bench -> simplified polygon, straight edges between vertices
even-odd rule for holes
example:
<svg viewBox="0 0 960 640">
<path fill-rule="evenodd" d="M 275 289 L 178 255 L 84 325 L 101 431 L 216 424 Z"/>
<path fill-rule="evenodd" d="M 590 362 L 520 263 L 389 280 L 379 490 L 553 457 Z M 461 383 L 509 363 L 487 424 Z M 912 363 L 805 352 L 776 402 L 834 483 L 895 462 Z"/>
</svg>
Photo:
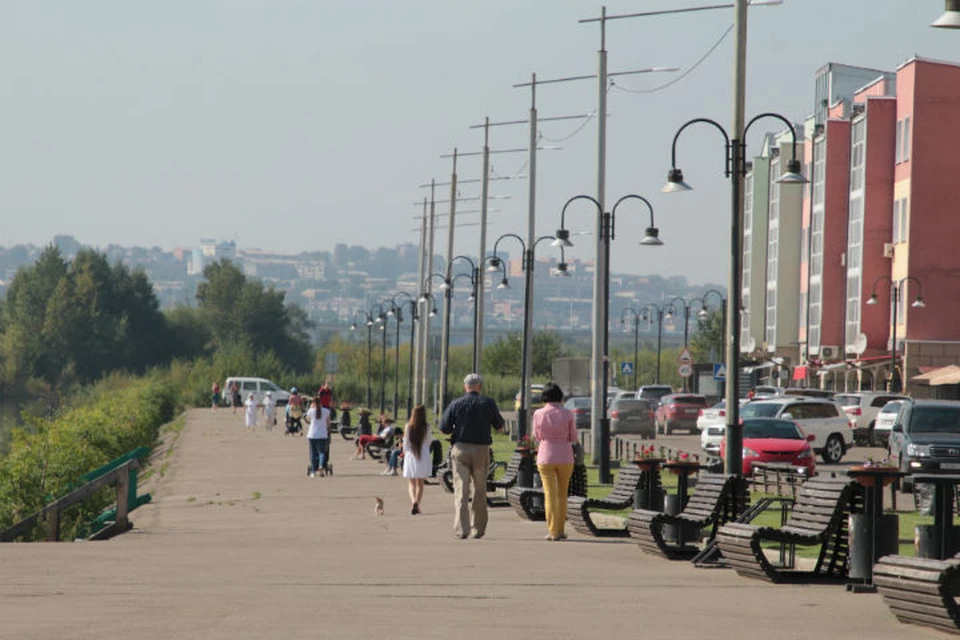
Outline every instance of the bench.
<svg viewBox="0 0 960 640">
<path fill-rule="evenodd" d="M 544 503 L 544 492 L 542 487 L 514 487 L 507 492 L 507 500 L 521 518 L 533 521 L 545 521 L 546 517 Z M 586 497 L 587 486 L 586 481 L 586 467 L 582 465 L 575 465 L 568 491 L 568 498 Z M 570 513 L 568 508 L 568 518 Z"/>
<path fill-rule="evenodd" d="M 365 450 L 367 455 L 376 461 L 387 462 L 390 450 L 396 446 L 402 448 L 403 436 L 403 431 L 397 427 L 389 438 L 385 440 L 370 442 L 365 445 Z"/>
<path fill-rule="evenodd" d="M 889 555 L 881 558 L 873 567 L 873 582 L 883 597 L 884 601 L 900 622 L 933 627 L 943 631 L 960 633 L 960 611 L 956 599 L 960 592 L 960 558 L 955 557 L 944 560 Z"/>
<path fill-rule="evenodd" d="M 643 471 L 638 467 L 632 465 L 621 468 L 617 474 L 616 481 L 609 495 L 602 499 L 592 499 L 579 496 L 571 497 L 568 501 L 568 519 L 575 530 L 582 534 L 595 537 L 629 537 L 629 531 L 625 528 L 598 527 L 591 516 L 590 509 L 615 510 L 622 510 L 633 506 L 636 492 L 643 477 Z"/>
<path fill-rule="evenodd" d="M 702 473 L 686 505 L 681 512 L 675 515 L 643 509 L 634 509 L 628 520 L 628 528 L 630 536 L 637 539 L 638 545 L 646 552 L 664 556 L 669 559 L 691 559 L 699 553 L 699 547 L 683 542 L 681 534 L 679 542 L 667 540 L 664 527 L 672 526 L 675 531 L 701 531 L 710 526 L 709 540 L 713 540 L 720 526 L 732 520 L 745 509 L 746 495 L 744 482 L 733 475 Z"/>
<path fill-rule="evenodd" d="M 487 492 L 493 492 L 503 489 L 507 490 L 516 484 L 522 457 L 520 453 L 514 453 L 506 467 L 504 474 L 499 480 L 495 479 L 497 469 L 504 466 L 504 463 L 495 461 L 491 450 L 490 466 L 487 477 Z M 449 493 L 454 493 L 453 472 L 449 460 L 444 464 L 442 472 L 438 469 L 443 487 Z M 506 506 L 507 502 L 503 498 L 493 497 L 487 497 L 488 506 Z"/>
<path fill-rule="evenodd" d="M 852 512 L 862 510 L 862 493 L 856 481 L 846 478 L 824 478 L 817 476 L 806 481 L 799 489 L 789 518 L 782 528 L 769 527 L 740 523 L 729 523 L 718 529 L 717 538 L 719 549 L 727 564 L 733 567 L 740 575 L 777 582 L 844 581 L 848 571 L 848 517 Z M 821 549 L 813 571 L 790 570 L 786 567 L 774 566 L 767 557 L 762 546 L 763 542 L 777 542 L 792 545 L 820 545 Z"/>
</svg>

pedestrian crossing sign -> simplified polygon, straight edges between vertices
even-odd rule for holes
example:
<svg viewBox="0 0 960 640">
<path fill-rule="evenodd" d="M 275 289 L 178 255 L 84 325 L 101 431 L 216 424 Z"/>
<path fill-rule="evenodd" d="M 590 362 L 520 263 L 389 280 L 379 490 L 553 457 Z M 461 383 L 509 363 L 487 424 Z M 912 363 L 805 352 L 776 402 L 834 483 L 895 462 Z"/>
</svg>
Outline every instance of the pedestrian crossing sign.
<svg viewBox="0 0 960 640">
<path fill-rule="evenodd" d="M 726 368 L 725 364 L 721 363 L 715 363 L 713 370 L 713 379 L 717 381 L 724 381 L 726 377 Z"/>
<path fill-rule="evenodd" d="M 634 370 L 634 363 L 630 361 L 625 361 L 620 363 L 620 373 L 623 375 L 631 375 Z"/>
</svg>

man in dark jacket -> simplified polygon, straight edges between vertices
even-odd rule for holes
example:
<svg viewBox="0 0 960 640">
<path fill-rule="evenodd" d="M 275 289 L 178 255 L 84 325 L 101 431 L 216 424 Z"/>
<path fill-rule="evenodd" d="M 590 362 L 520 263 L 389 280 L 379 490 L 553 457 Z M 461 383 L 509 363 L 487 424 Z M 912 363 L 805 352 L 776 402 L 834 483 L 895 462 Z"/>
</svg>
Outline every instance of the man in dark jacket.
<svg viewBox="0 0 960 640">
<path fill-rule="evenodd" d="M 494 400 L 481 394 L 483 380 L 479 374 L 471 373 L 464 380 L 465 395 L 453 401 L 445 410 L 440 422 L 440 431 L 451 436 L 451 457 L 453 472 L 455 511 L 454 535 L 463 540 L 469 535 L 471 527 L 470 506 L 472 497 L 473 527 L 475 539 L 484 537 L 488 518 L 486 496 L 486 480 L 490 463 L 491 428 L 503 431 L 504 421 Z"/>
</svg>

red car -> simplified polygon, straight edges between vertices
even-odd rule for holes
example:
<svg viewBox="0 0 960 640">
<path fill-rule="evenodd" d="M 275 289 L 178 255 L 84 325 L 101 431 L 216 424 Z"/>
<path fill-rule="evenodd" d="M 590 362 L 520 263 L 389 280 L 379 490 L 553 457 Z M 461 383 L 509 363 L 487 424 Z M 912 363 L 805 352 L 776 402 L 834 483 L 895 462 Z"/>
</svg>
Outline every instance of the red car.
<svg viewBox="0 0 960 640">
<path fill-rule="evenodd" d="M 741 421 L 743 425 L 743 475 L 751 475 L 753 468 L 753 464 L 759 462 L 785 462 L 805 470 L 808 478 L 815 473 L 816 466 L 814 453 L 809 443 L 813 440 L 813 436 L 807 436 L 797 424 L 789 420 L 770 418 L 746 418 Z M 720 457 L 724 460 L 726 443 L 722 441 L 720 449 Z"/>
<path fill-rule="evenodd" d="M 709 406 L 704 395 L 679 393 L 663 396 L 655 414 L 656 428 L 657 432 L 669 435 L 672 431 L 677 429 L 686 430 L 691 433 L 697 433 L 697 420 L 701 410 Z"/>
</svg>

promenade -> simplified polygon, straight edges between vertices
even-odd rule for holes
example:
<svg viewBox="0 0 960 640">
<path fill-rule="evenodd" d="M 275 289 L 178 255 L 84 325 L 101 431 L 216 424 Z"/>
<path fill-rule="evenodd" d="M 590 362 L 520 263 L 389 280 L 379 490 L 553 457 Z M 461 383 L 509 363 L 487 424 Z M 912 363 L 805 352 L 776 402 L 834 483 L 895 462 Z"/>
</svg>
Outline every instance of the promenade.
<svg viewBox="0 0 960 640">
<path fill-rule="evenodd" d="M 897 623 L 877 594 L 850 595 L 841 587 L 772 585 L 739 577 L 729 569 L 703 569 L 646 555 L 628 540 L 587 539 L 570 530 L 568 542 L 544 542 L 545 525 L 522 520 L 510 509 L 493 509 L 485 539 L 454 539 L 452 531 L 452 497 L 437 486 L 427 486 L 422 515 L 411 517 L 404 479 L 380 476 L 381 464 L 350 459 L 354 447 L 334 434 L 331 449 L 336 475 L 321 479 L 306 478 L 307 440 L 283 436 L 283 428 L 246 434 L 240 414 L 193 409 L 161 476 L 150 479 L 154 502 L 133 512 L 134 530 L 105 543 L 0 544 L 0 638 L 34 639 L 127 638 L 135 639 L 352 638 L 362 639 L 511 638 L 523 635 L 550 638 L 868 638 L 872 640 L 946 637 L 938 632 Z M 385 516 L 374 516 L 374 495 L 385 498 Z"/>
</svg>

